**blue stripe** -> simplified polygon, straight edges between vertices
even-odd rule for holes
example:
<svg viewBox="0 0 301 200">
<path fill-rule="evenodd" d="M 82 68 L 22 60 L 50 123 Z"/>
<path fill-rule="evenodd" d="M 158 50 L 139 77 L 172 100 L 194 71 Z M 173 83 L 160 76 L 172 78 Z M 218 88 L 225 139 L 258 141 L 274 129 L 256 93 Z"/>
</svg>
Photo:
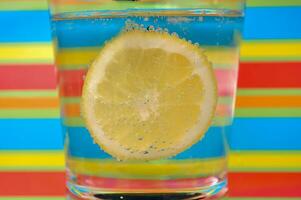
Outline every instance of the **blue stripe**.
<svg viewBox="0 0 301 200">
<path fill-rule="evenodd" d="M 232 132 L 228 133 L 231 149 L 236 150 L 301 150 L 301 118 L 236 118 L 232 128 Z M 27 149 L 31 150 L 44 149 L 60 149 L 63 147 L 62 142 L 62 133 L 59 119 L 0 119 L 0 150 L 18 150 Z M 83 130 L 77 135 L 73 134 L 80 128 L 74 128 L 70 135 L 73 139 L 86 143 L 92 143 L 90 136 Z M 214 148 L 219 146 L 221 145 L 214 145 Z M 84 152 L 85 154 L 89 154 L 89 152 Z M 98 148 L 95 144 L 94 148 Z M 220 142 L 220 139 L 215 140 Z"/>
<path fill-rule="evenodd" d="M 89 19 L 91 20 L 83 19 L 58 21 L 55 23 L 59 46 L 64 48 L 77 47 L 102 46 L 104 42 L 119 34 L 125 26 L 125 24 L 129 19 L 138 24 L 143 24 L 145 28 L 153 26 L 156 28 L 167 29 L 171 33 L 177 33 L 182 38 L 190 39 L 194 43 L 198 43 L 202 45 L 224 45 L 231 46 L 235 45 L 235 34 L 237 29 L 241 28 L 242 18 L 224 17 L 225 18 L 208 16 L 200 19 L 199 17 L 190 17 L 183 21 L 175 22 L 176 19 L 165 17 L 148 17 L 146 22 L 142 17 L 120 18 L 113 18 L 108 21 L 107 19 Z M 225 27 L 221 28 L 221 23 L 223 23 Z"/>
<path fill-rule="evenodd" d="M 244 31 L 244 39 L 248 40 L 251 39 L 301 39 L 301 7 L 271 7 L 267 8 L 263 7 L 261 8 L 250 8 L 246 9 L 246 13 Z"/>
<path fill-rule="evenodd" d="M 224 141 L 223 134 L 223 129 L 215 127 L 209 129 L 204 138 L 199 142 L 194 145 L 189 149 L 178 155 L 173 158 L 175 159 L 200 158 L 220 157 L 225 155 Z M 79 128 L 68 128 L 69 142 L 69 147 L 68 151 L 69 155 L 76 157 L 92 158 L 96 159 L 97 158 L 110 158 L 112 157 L 100 149 L 98 145 L 94 143 L 87 129 L 77 127 Z"/>
<path fill-rule="evenodd" d="M 251 39 L 301 39 L 301 7 L 266 7 L 264 8 L 247 8 L 246 13 L 244 33 L 244 39 L 250 40 Z M 46 42 L 51 40 L 49 17 L 48 11 L 2 11 L 0 14 L 0 22 L 1 26 L 0 37 L 0 42 Z"/>
<path fill-rule="evenodd" d="M 59 119 L 0 119 L 0 150 L 24 150 L 22 149 L 31 150 L 38 150 L 36 149 L 45 150 L 54 150 L 63 148 L 62 135 L 61 127 Z"/>
<path fill-rule="evenodd" d="M 236 150 L 301 150 L 301 118 L 236 118 L 233 125 L 233 129 L 229 137 L 231 149 Z"/>
<path fill-rule="evenodd" d="M 0 42 L 49 42 L 51 39 L 50 29 L 49 14 L 47 11 L 0 11 L 0 24 L 1 28 L 0 35 Z"/>
</svg>

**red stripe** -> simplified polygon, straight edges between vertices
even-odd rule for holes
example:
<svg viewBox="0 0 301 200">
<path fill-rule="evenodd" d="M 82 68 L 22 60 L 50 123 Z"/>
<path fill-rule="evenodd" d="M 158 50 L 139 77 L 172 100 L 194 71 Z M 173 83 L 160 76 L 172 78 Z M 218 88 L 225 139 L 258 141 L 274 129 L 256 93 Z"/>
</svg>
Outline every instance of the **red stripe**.
<svg viewBox="0 0 301 200">
<path fill-rule="evenodd" d="M 83 83 L 84 81 L 84 77 L 86 73 L 86 70 L 70 70 L 66 71 L 60 71 L 59 74 L 60 90 L 60 94 L 63 96 L 81 96 Z"/>
<path fill-rule="evenodd" d="M 27 65 L 21 64 L 23 65 L 0 65 L 0 89 L 56 89 L 56 78 L 55 74 L 56 74 L 54 65 L 41 64 L 37 65 Z"/>
<path fill-rule="evenodd" d="M 60 196 L 65 195 L 65 174 L 62 172 L 0 172 L 0 196 L 23 196 L 21 195 L 28 196 Z"/>
<path fill-rule="evenodd" d="M 238 87 L 243 88 L 281 88 L 292 87 L 294 88 L 301 87 L 301 62 L 252 62 L 250 63 L 246 62 L 240 63 Z"/>
<path fill-rule="evenodd" d="M 250 172 L 245 173 L 229 173 L 229 196 L 234 197 L 301 197 L 301 172 L 294 173 L 286 172 L 270 172 L 266 173 Z"/>
<path fill-rule="evenodd" d="M 228 189 L 222 189 L 219 193 L 208 198 L 205 199 L 208 200 L 216 200 L 221 198 L 226 194 L 227 190 Z M 71 192 L 67 192 L 67 199 L 74 200 L 87 200 L 87 198 L 85 197 L 79 197 L 74 194 Z M 145 196 L 146 195 L 144 192 L 144 195 L 140 193 L 141 194 L 137 193 L 134 195 L 139 195 L 143 196 L 141 195 Z M 136 196 L 137 197 L 133 199 L 138 199 L 138 197 Z M 119 193 L 114 194 L 117 196 L 118 194 Z M 122 196 L 122 193 L 120 193 L 120 196 Z M 143 200 L 143 198 L 139 198 L 141 199 Z M 127 199 L 126 197 L 125 199 Z M 116 197 L 115 198 L 116 200 Z"/>
<path fill-rule="evenodd" d="M 276 87 L 280 88 L 291 87 L 301 87 L 301 80 L 300 76 L 301 72 L 301 62 L 261 62 L 247 63 L 245 62 L 240 64 L 239 76 L 239 80 L 238 84 L 240 88 L 267 88 L 271 87 L 272 88 Z M 0 89 L 53 89 L 56 87 L 55 70 L 53 65 L 42 64 L 38 65 L 29 65 L 24 64 L 20 65 L 0 65 Z M 65 93 L 69 96 L 78 96 L 80 93 L 80 85 L 77 85 L 77 89 L 73 85 L 73 89 L 65 88 Z M 79 71 L 80 74 L 83 71 Z"/>
<path fill-rule="evenodd" d="M 301 197 L 301 172 L 259 172 L 244 172 L 240 173 L 229 173 L 229 196 L 234 197 Z M 65 176 L 63 172 L 0 172 L 0 196 L 60 196 L 65 195 Z"/>
<path fill-rule="evenodd" d="M 60 86 L 60 92 L 62 96 L 81 96 L 82 88 L 84 80 L 84 77 L 87 71 L 85 70 L 79 69 L 81 70 L 64 70 L 59 72 Z M 221 69 L 215 71 L 216 76 L 218 81 L 219 95 L 224 96 L 233 94 L 235 89 L 236 81 L 237 74 L 235 70 L 225 70 Z"/>
<path fill-rule="evenodd" d="M 240 63 L 238 86 L 241 88 L 274 88 L 301 87 L 301 62 L 254 62 L 250 63 Z M 86 73 L 81 70 L 72 70 L 70 71 L 63 71 L 63 77 L 66 76 L 70 83 L 70 79 L 74 79 L 73 80 L 72 84 L 64 84 L 63 87 L 63 96 L 81 96 L 81 89 L 83 81 L 82 76 Z M 219 91 L 220 95 L 230 94 L 234 88 L 236 75 L 235 71 L 223 70 L 217 70 L 216 73 L 219 83 Z M 79 80 L 76 83 L 75 79 Z"/>
</svg>

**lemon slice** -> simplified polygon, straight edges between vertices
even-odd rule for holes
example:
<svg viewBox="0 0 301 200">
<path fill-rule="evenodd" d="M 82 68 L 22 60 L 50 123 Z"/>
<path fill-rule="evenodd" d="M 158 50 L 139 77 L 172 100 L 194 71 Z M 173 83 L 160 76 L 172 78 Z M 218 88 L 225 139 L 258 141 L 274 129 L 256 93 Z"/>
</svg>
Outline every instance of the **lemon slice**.
<svg viewBox="0 0 301 200">
<path fill-rule="evenodd" d="M 212 67 L 199 47 L 168 33 L 148 32 L 135 30 L 123 33 L 106 44 L 90 68 L 85 79 L 82 96 L 81 109 L 86 125 L 95 141 L 103 150 L 119 160 L 150 160 L 171 157 L 183 151 L 201 139 L 208 128 L 214 115 L 217 99 L 216 82 Z"/>
</svg>

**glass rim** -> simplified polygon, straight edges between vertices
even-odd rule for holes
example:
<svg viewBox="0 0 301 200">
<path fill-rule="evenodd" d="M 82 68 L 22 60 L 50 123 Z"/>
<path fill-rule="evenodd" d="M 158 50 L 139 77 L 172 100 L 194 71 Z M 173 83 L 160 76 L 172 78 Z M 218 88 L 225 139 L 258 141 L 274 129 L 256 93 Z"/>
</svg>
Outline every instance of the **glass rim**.
<svg viewBox="0 0 301 200">
<path fill-rule="evenodd" d="M 216 10 L 220 10 L 233 11 L 243 13 L 245 5 L 245 0 L 133 0 L 70 0 L 48 0 L 50 7 L 50 11 L 52 15 L 57 15 L 57 14 L 77 12 L 96 11 L 130 11 L 141 10 L 145 11 L 156 10 L 164 11 L 169 10 L 195 10 L 199 9 Z"/>
</svg>

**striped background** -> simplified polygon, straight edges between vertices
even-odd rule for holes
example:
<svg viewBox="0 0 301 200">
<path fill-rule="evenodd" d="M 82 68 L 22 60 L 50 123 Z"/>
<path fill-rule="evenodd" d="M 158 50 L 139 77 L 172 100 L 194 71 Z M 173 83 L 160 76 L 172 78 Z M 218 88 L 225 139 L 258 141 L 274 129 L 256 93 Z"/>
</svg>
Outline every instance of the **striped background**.
<svg viewBox="0 0 301 200">
<path fill-rule="evenodd" d="M 236 200 L 264 199 L 268 197 L 272 199 L 301 199 L 301 19 L 301 0 L 249 0 L 246 12 L 244 39 L 241 51 L 242 61 L 240 66 L 236 116 L 232 132 L 229 137 L 231 146 L 229 184 L 230 188 L 229 199 Z M 0 148 L 0 200 L 27 200 L 32 199 L 59 200 L 64 199 L 64 159 L 62 149 L 62 141 L 54 65 L 46 2 L 42 0 L 0 0 L 0 7 Z"/>
</svg>

